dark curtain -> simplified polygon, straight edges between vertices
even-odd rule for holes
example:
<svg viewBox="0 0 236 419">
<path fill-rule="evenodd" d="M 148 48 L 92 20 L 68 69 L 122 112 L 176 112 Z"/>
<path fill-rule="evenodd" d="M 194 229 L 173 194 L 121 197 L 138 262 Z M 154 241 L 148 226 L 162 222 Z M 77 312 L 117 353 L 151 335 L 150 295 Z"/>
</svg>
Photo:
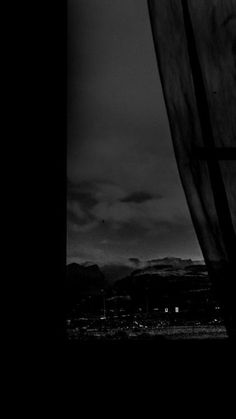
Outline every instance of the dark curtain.
<svg viewBox="0 0 236 419">
<path fill-rule="evenodd" d="M 236 241 L 236 162 L 235 158 L 236 136 L 236 0 L 149 0 L 148 2 L 155 47 L 176 158 L 182 183 L 195 229 L 211 278 L 225 315 L 226 326 L 230 336 L 235 336 L 235 323 Z"/>
</svg>

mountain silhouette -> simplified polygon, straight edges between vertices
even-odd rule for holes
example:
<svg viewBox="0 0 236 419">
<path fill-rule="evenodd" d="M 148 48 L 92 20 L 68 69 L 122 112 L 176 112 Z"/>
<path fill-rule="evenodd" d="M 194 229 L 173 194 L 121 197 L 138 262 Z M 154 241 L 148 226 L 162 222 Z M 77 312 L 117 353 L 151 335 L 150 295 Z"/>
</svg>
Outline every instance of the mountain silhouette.
<svg viewBox="0 0 236 419">
<path fill-rule="evenodd" d="M 84 266 L 74 263 L 70 263 L 72 264 L 67 265 L 66 272 L 66 286 L 75 290 L 77 290 L 83 293 L 95 293 L 105 286 L 105 277 L 96 264 L 88 266 Z"/>
<path fill-rule="evenodd" d="M 196 266 L 196 271 L 198 268 L 198 266 L 205 266 L 203 260 L 195 261 L 188 259 L 183 259 L 175 257 L 165 257 L 160 259 L 155 259 L 144 261 L 142 261 L 136 258 L 129 258 L 126 263 L 109 263 L 101 265 L 100 268 L 102 272 L 105 276 L 107 281 L 113 284 L 114 282 L 118 280 L 126 277 L 133 273 L 142 272 L 143 269 L 150 269 L 151 274 L 151 268 L 157 269 L 172 268 L 188 268 L 192 267 L 194 270 L 194 266 Z M 83 266 L 89 266 L 84 264 L 83 264 Z"/>
<path fill-rule="evenodd" d="M 74 305 L 78 303 L 84 298 L 91 296 L 97 296 L 101 294 L 102 290 L 106 288 L 106 284 L 104 275 L 96 264 L 87 266 L 80 265 L 76 263 L 72 263 L 66 266 L 66 275 L 64 287 L 65 297 L 65 305 L 66 311 L 70 310 Z"/>
<path fill-rule="evenodd" d="M 206 267 L 205 265 L 196 265 L 190 262 L 187 264 L 185 260 L 183 263 L 174 261 L 175 267 L 170 264 L 164 264 L 162 259 L 159 264 L 157 264 L 133 271 L 130 275 L 125 278 L 116 281 L 114 285 L 114 289 L 117 295 L 130 295 L 133 301 L 140 303 L 144 300 L 144 296 L 147 294 L 152 305 L 173 304 L 185 306 L 189 304 L 196 304 L 199 306 L 206 304 L 210 301 L 215 305 L 215 301 Z M 166 257 L 164 262 L 171 262 Z"/>
</svg>

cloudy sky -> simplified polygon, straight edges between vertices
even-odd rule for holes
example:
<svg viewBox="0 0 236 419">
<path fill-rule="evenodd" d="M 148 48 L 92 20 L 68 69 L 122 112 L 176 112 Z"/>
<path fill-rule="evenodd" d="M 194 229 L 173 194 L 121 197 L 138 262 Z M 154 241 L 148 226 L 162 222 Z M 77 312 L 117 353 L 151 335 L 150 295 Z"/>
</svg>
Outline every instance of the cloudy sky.
<svg viewBox="0 0 236 419">
<path fill-rule="evenodd" d="M 93 261 L 99 263 L 121 261 L 133 257 L 143 259 L 156 258 L 164 256 L 190 257 L 197 259 L 202 257 L 192 224 L 177 170 L 157 67 L 149 20 L 147 5 L 145 0 L 68 0 L 68 160 L 67 164 L 68 182 L 68 229 L 67 250 L 68 262 Z"/>
</svg>

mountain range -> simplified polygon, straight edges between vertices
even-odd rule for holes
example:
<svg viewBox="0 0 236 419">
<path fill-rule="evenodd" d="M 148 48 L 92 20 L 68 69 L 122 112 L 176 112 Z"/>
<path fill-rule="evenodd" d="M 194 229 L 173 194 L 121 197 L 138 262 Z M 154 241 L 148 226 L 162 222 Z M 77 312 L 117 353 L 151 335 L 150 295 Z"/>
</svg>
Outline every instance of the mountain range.
<svg viewBox="0 0 236 419">
<path fill-rule="evenodd" d="M 91 311 L 99 309 L 102 304 L 102 295 L 106 295 L 107 304 L 126 305 L 135 310 L 141 306 L 145 306 L 147 299 L 150 307 L 179 306 L 188 311 L 191 307 L 191 310 L 195 307 L 200 310 L 215 306 L 216 302 L 209 278 L 206 266 L 203 261 L 192 261 L 191 259 L 171 258 L 166 258 L 150 260 L 139 264 L 135 263 L 136 270 L 132 266 L 132 264 L 122 265 L 108 265 L 99 267 L 97 264 L 86 264 L 81 265 L 74 263 L 67 265 L 66 269 L 67 273 L 65 281 L 65 297 L 66 307 L 70 310 L 82 301 L 86 304 L 87 309 Z"/>
<path fill-rule="evenodd" d="M 85 296 L 90 295 L 96 295 L 100 293 L 102 289 L 111 289 L 116 290 L 120 283 L 126 285 L 131 282 L 134 283 L 141 282 L 145 283 L 154 282 L 160 283 L 160 280 L 164 278 L 166 283 L 178 279 L 179 285 L 184 278 L 188 280 L 189 285 L 192 278 L 197 276 L 199 285 L 201 277 L 206 282 L 208 278 L 206 267 L 202 261 L 195 262 L 190 259 L 173 258 L 154 259 L 144 262 L 140 262 L 138 270 L 135 263 L 136 269 L 133 268 L 131 264 L 123 265 L 116 264 L 99 266 L 95 264 L 91 265 L 86 264 L 82 265 L 74 263 L 67 265 L 66 270 L 66 275 L 65 288 L 68 295 L 72 297 L 75 295 Z"/>
</svg>

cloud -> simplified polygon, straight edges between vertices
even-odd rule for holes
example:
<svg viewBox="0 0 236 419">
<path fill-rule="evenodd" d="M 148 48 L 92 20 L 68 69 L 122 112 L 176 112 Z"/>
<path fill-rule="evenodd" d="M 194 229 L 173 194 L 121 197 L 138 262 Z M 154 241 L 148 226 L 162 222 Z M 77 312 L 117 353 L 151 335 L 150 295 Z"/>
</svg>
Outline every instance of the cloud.
<svg viewBox="0 0 236 419">
<path fill-rule="evenodd" d="M 142 191 L 140 192 L 135 192 L 129 195 L 122 199 L 121 198 L 121 202 L 128 202 L 141 203 L 149 200 L 152 199 L 152 195 L 146 192 L 142 192 Z"/>
<path fill-rule="evenodd" d="M 122 187 L 121 185 L 110 182 L 99 182 L 101 183 L 96 182 L 95 184 L 94 182 L 94 194 L 96 198 L 97 202 L 114 202 L 120 200 L 122 200 L 126 194 L 126 191 Z"/>
<path fill-rule="evenodd" d="M 130 258 L 128 259 L 131 264 L 131 266 L 134 266 L 135 268 L 140 266 L 141 261 L 140 260 L 139 258 Z"/>
<path fill-rule="evenodd" d="M 74 184 L 72 188 L 70 184 L 69 197 L 67 203 L 67 220 L 68 232 L 88 232 L 92 230 L 97 226 L 98 222 L 90 211 L 91 208 L 98 202 L 90 192 L 91 191 L 81 191 L 79 187 Z"/>
<path fill-rule="evenodd" d="M 67 210 L 68 214 L 74 216 L 78 219 L 83 219 L 87 216 L 86 215 L 82 209 L 80 203 L 76 201 L 67 201 Z"/>
<path fill-rule="evenodd" d="M 68 180 L 67 185 L 67 200 L 70 202 L 74 202 L 78 203 L 81 207 L 86 208 L 92 207 L 94 205 L 98 202 L 95 196 L 92 184 L 88 182 L 82 182 L 78 183 Z"/>
<path fill-rule="evenodd" d="M 165 191 L 165 195 L 158 193 L 154 195 L 148 192 L 141 190 L 128 193 L 128 189 L 123 188 L 121 185 L 110 182 L 90 182 L 88 181 L 77 184 L 70 182 L 70 191 L 74 191 L 70 195 L 70 200 L 68 200 L 68 240 L 71 242 L 82 241 L 85 246 L 92 246 L 92 243 L 99 243 L 102 247 L 107 246 L 107 250 L 115 252 L 122 247 L 127 249 L 138 246 L 141 247 L 143 242 L 147 246 L 152 246 L 154 240 L 163 240 L 167 237 L 171 238 L 178 229 L 179 236 L 184 233 L 185 237 L 192 228 L 191 222 L 181 200 L 174 190 L 169 190 Z M 90 242 L 88 245 L 88 236 Z"/>
<path fill-rule="evenodd" d="M 175 201 L 175 197 L 169 196 L 161 199 L 142 199 L 141 202 L 135 202 L 135 200 L 122 201 L 106 202 L 100 202 L 91 209 L 91 214 L 98 220 L 103 220 L 117 228 L 119 225 L 124 224 L 139 225 L 147 229 L 152 229 L 156 223 L 166 222 L 187 223 L 189 218 L 183 208 Z"/>
<path fill-rule="evenodd" d="M 117 201 L 117 202 L 112 203 L 110 204 L 106 202 L 103 202 L 99 203 L 93 208 L 92 213 L 98 220 L 104 220 L 105 222 L 109 222 L 114 224 L 118 223 L 125 223 L 130 221 L 135 218 L 136 218 L 137 214 L 137 213 L 136 209 L 131 207 L 130 205 L 123 203 Z"/>
<path fill-rule="evenodd" d="M 93 221 L 87 222 L 89 221 L 82 223 L 76 223 L 68 222 L 68 232 L 81 233 L 87 233 L 95 229 L 98 225 L 99 224 L 95 221 Z"/>
</svg>

